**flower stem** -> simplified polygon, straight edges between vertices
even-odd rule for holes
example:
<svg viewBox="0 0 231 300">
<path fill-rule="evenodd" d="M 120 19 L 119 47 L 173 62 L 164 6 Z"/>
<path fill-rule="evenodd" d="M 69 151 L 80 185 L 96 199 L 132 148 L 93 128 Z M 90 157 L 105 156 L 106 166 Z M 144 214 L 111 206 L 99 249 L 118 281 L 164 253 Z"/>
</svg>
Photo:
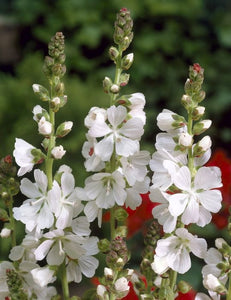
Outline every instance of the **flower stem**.
<svg viewBox="0 0 231 300">
<path fill-rule="evenodd" d="M 188 167 L 191 173 L 192 177 L 194 176 L 194 160 L 192 151 L 192 147 L 191 146 L 188 150 Z M 189 111 L 188 116 L 188 127 L 187 125 L 188 132 L 191 136 L 192 134 L 192 125 L 193 127 L 192 115 L 191 111 Z"/>
<path fill-rule="evenodd" d="M 66 271 L 65 260 L 60 267 L 61 279 L 63 295 L 63 299 L 66 300 L 68 300 L 70 297 L 69 290 L 69 286 L 67 280 L 67 275 Z"/>
<path fill-rule="evenodd" d="M 170 272 L 170 287 L 173 292 L 174 292 L 174 288 L 176 283 L 177 277 L 177 272 L 172 270 Z"/>
<path fill-rule="evenodd" d="M 8 206 L 10 221 L 11 235 L 11 239 L 12 249 L 15 245 L 16 247 L 16 243 L 15 226 L 15 222 L 13 214 L 13 198 L 10 192 L 9 191 L 10 196 L 9 207 Z"/>
<path fill-rule="evenodd" d="M 115 237 L 115 232 L 116 228 L 114 227 L 116 227 L 115 220 L 114 208 L 113 206 L 110 210 L 110 229 L 111 239 L 112 241 Z"/>
<path fill-rule="evenodd" d="M 49 109 L 50 121 L 52 125 L 52 132 L 49 139 L 49 143 L 48 147 L 46 163 L 46 173 L 48 180 L 48 189 L 49 191 L 52 187 L 53 181 L 53 163 L 54 159 L 52 157 L 51 152 L 52 150 L 55 146 L 55 114 L 54 112 L 51 108 Z"/>
</svg>

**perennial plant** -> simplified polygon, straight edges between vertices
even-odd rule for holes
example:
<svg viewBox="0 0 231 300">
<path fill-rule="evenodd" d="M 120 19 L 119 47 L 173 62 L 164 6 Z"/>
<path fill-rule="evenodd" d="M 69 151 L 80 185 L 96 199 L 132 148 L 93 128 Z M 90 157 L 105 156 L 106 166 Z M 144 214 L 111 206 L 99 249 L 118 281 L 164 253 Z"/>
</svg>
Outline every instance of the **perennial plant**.
<svg viewBox="0 0 231 300">
<path fill-rule="evenodd" d="M 65 155 L 66 151 L 61 144 L 62 139 L 72 130 L 72 120 L 56 125 L 56 115 L 68 101 L 62 79 L 66 71 L 63 33 L 57 32 L 48 45 L 49 55 L 45 57 L 43 70 L 48 82 L 48 88 L 38 84 L 33 84 L 33 91 L 42 100 L 43 107 L 37 104 L 33 109 L 33 118 L 38 126 L 38 133 L 42 136 L 41 147 L 37 148 L 20 138 L 16 138 L 13 155 L 18 166 L 17 171 L 11 156 L 7 156 L 0 161 L 0 184 L 1 201 L 0 218 L 4 225 L 1 231 L 1 238 L 11 238 L 12 247 L 9 256 L 9 261 L 0 262 L 0 299 L 4 300 L 39 299 L 43 300 L 56 299 L 86 299 L 113 300 L 118 299 L 167 300 L 180 299 L 191 292 L 191 284 L 178 278 L 178 274 L 185 274 L 192 266 L 191 253 L 205 262 L 202 272 L 204 288 L 208 290 L 207 294 L 199 292 L 193 297 L 198 300 L 231 298 L 231 246 L 222 237 L 215 240 L 215 248 L 208 248 L 206 238 L 195 235 L 195 226 L 204 227 L 212 221 L 213 214 L 218 213 L 222 207 L 222 191 L 221 170 L 216 166 L 208 164 L 211 156 L 211 138 L 203 133 L 213 124 L 210 120 L 204 119 L 205 107 L 200 104 L 205 98 L 205 93 L 202 88 L 204 77 L 204 70 L 197 62 L 189 67 L 189 76 L 185 84 L 181 102 L 185 110 L 185 117 L 164 108 L 157 117 L 157 125 L 162 132 L 156 135 L 155 149 L 152 155 L 141 147 L 140 143 L 146 121 L 145 110 L 145 96 L 139 92 L 127 95 L 122 93 L 123 87 L 128 84 L 130 75 L 126 72 L 131 68 L 134 57 L 133 53 L 125 54 L 133 38 L 133 23 L 129 11 L 124 7 L 117 15 L 115 23 L 114 40 L 115 46 L 110 46 L 109 55 L 115 66 L 115 78 L 104 77 L 103 88 L 109 100 L 105 107 L 92 107 L 85 119 L 86 137 L 82 150 L 86 171 L 90 172 L 83 187 L 76 187 L 75 176 L 69 166 L 61 165 L 58 169 L 54 163 Z M 135 225 L 144 223 L 146 215 L 142 215 L 145 209 L 152 210 L 152 218 L 146 230 L 140 267 L 131 268 L 129 261 L 133 254 L 127 244 L 127 240 L 137 229 Z M 99 274 L 96 287 L 85 291 L 84 296 L 71 295 L 69 286 L 71 282 L 80 283 L 84 277 L 92 278 L 99 266 L 99 258 L 104 267 L 103 274 Z M 105 213 L 109 213 L 110 225 L 109 234 L 100 239 L 92 234 L 92 222 L 96 220 L 99 228 L 104 228 Z M 25 237 L 18 245 L 16 237 L 17 220 L 25 225 Z M 14 206 L 14 198 L 20 191 L 25 199 L 20 206 Z M 34 169 L 33 176 L 22 178 Z M 227 201 L 224 209 L 228 211 Z M 134 223 L 130 220 L 136 215 Z M 227 227 L 230 232 L 229 221 Z"/>
</svg>

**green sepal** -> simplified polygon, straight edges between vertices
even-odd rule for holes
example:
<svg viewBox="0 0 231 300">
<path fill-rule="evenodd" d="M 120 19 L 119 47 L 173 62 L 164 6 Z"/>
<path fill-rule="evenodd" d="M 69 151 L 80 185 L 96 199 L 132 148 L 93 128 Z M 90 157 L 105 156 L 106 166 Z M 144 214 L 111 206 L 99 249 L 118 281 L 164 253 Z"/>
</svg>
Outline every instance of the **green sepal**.
<svg viewBox="0 0 231 300">
<path fill-rule="evenodd" d="M 0 209 L 0 220 L 4 222 L 5 222 L 9 221 L 9 217 L 7 211 L 1 208 Z"/>
</svg>

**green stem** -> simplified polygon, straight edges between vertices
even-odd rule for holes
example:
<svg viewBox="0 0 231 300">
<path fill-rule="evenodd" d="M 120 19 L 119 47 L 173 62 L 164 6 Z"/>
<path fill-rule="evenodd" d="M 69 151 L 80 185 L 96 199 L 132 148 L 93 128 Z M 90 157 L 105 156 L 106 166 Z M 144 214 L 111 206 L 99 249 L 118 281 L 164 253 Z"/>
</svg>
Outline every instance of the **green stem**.
<svg viewBox="0 0 231 300">
<path fill-rule="evenodd" d="M 115 211 L 113 206 L 110 210 L 110 229 L 111 239 L 112 241 L 115 237 L 115 228 L 116 230 L 115 226 L 116 228 L 115 219 Z"/>
<path fill-rule="evenodd" d="M 52 125 L 52 132 L 50 136 L 48 149 L 47 153 L 46 166 L 46 173 L 48 180 L 48 189 L 49 191 L 52 187 L 53 181 L 53 163 L 54 159 L 52 157 L 51 152 L 52 150 L 55 146 L 55 114 L 51 108 L 50 107 L 49 113 L 50 117 L 50 121 Z"/>
<path fill-rule="evenodd" d="M 120 76 L 122 72 L 121 65 L 122 55 L 122 51 L 119 47 L 119 54 L 117 60 L 115 73 L 114 84 L 119 85 Z M 116 94 L 111 94 L 111 101 L 110 105 L 113 105 L 116 98 Z"/>
<path fill-rule="evenodd" d="M 188 166 L 190 171 L 193 177 L 194 169 L 194 160 L 193 156 L 192 147 L 188 149 Z M 192 128 L 193 124 L 192 115 L 191 111 L 189 111 L 188 116 L 188 127 L 187 125 L 188 132 L 191 136 L 192 134 Z"/>
<path fill-rule="evenodd" d="M 170 272 L 170 287 L 173 292 L 174 292 L 174 288 L 176 283 L 177 277 L 177 272 L 172 270 Z"/>
<path fill-rule="evenodd" d="M 10 220 L 11 236 L 12 249 L 15 245 L 16 247 L 16 243 L 15 226 L 15 220 L 13 214 L 13 198 L 10 192 L 9 191 L 10 196 L 9 207 L 8 206 Z"/>
<path fill-rule="evenodd" d="M 68 285 L 66 269 L 65 263 L 64 261 L 60 267 L 61 279 L 61 280 L 63 295 L 63 299 L 65 300 L 69 300 L 70 296 L 69 291 L 69 285 Z"/>
</svg>

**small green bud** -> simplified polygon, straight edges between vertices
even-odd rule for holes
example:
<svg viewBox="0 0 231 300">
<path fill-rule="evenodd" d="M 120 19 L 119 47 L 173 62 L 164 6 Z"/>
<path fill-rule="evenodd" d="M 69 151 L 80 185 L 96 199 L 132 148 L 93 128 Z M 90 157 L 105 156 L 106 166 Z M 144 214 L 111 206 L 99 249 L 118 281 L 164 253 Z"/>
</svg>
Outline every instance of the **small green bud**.
<svg viewBox="0 0 231 300">
<path fill-rule="evenodd" d="M 51 99 L 50 103 L 51 109 L 55 112 L 57 112 L 59 109 L 61 101 L 59 97 L 53 97 L 55 98 Z"/>
<path fill-rule="evenodd" d="M 182 96 L 181 101 L 182 104 L 185 108 L 187 110 L 192 107 L 193 104 L 192 97 L 186 94 Z"/>
<path fill-rule="evenodd" d="M 112 61 L 113 59 L 114 63 L 119 55 L 119 52 L 116 47 L 110 47 L 109 51 L 109 55 Z"/>
<path fill-rule="evenodd" d="M 180 281 L 179 281 L 177 286 L 179 291 L 180 292 L 184 294 L 188 293 L 192 288 L 188 283 L 182 280 Z"/>
<path fill-rule="evenodd" d="M 129 81 L 130 75 L 126 73 L 122 73 L 120 77 L 119 84 L 121 87 L 126 86 L 127 85 Z"/>
<path fill-rule="evenodd" d="M 0 209 L 0 220 L 4 222 L 5 222 L 9 221 L 9 217 L 7 211 L 1 208 Z"/>
<path fill-rule="evenodd" d="M 46 155 L 39 149 L 35 149 L 37 148 L 33 149 L 32 148 L 31 153 L 34 157 L 33 162 L 34 164 L 41 163 L 46 157 Z"/>
<path fill-rule="evenodd" d="M 58 127 L 56 131 L 56 136 L 60 138 L 60 137 L 64 137 L 65 136 L 71 131 L 73 124 L 73 122 L 71 121 L 67 121 L 62 123 L 58 126 Z"/>
<path fill-rule="evenodd" d="M 101 239 L 98 243 L 98 247 L 100 251 L 100 252 L 105 253 L 109 252 L 110 248 L 110 241 L 106 239 Z"/>
<path fill-rule="evenodd" d="M 55 87 L 55 92 L 58 97 L 63 96 L 65 90 L 64 83 L 62 82 L 58 82 Z"/>
<path fill-rule="evenodd" d="M 115 234 L 120 236 L 124 238 L 127 236 L 127 230 L 128 232 L 127 227 L 128 226 L 118 226 L 115 231 Z"/>
<path fill-rule="evenodd" d="M 112 85 L 112 82 L 110 78 L 109 77 L 105 77 L 103 81 L 103 88 L 105 93 L 109 93 Z"/>
<path fill-rule="evenodd" d="M 50 100 L 49 93 L 47 89 L 41 85 L 37 84 L 33 84 L 32 86 L 34 93 L 38 95 L 42 101 L 48 101 Z"/>
<path fill-rule="evenodd" d="M 124 208 L 120 207 L 116 209 L 115 212 L 115 218 L 117 221 L 124 222 L 127 218 L 129 214 L 127 212 Z"/>
<path fill-rule="evenodd" d="M 131 66 L 134 60 L 134 55 L 135 54 L 131 53 L 129 54 L 128 54 L 122 58 L 121 64 L 121 68 L 124 70 L 128 70 Z"/>
<path fill-rule="evenodd" d="M 197 99 L 196 99 L 198 103 L 199 103 L 204 100 L 206 95 L 205 91 L 201 90 L 197 96 Z"/>
</svg>

